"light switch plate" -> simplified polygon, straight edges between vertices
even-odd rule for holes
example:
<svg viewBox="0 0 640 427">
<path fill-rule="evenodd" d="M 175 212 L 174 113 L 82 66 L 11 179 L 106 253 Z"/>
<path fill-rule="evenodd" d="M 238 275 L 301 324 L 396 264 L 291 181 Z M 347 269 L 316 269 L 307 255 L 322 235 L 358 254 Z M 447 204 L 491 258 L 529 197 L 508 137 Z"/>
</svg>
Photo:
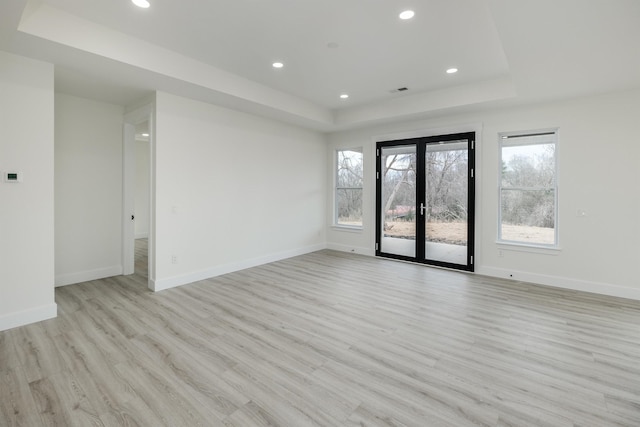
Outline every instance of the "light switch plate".
<svg viewBox="0 0 640 427">
<path fill-rule="evenodd" d="M 21 183 L 23 180 L 23 173 L 21 172 L 9 171 L 3 173 L 4 181 L 4 182 L 9 183 Z"/>
</svg>

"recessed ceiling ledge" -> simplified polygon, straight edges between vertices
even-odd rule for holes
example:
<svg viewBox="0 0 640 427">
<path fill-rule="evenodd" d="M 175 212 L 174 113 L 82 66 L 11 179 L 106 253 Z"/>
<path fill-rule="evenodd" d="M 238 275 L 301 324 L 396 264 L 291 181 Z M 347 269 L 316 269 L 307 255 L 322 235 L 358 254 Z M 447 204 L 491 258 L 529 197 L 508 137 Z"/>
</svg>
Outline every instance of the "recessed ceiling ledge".
<svg viewBox="0 0 640 427">
<path fill-rule="evenodd" d="M 100 56 L 174 79 L 208 90 L 215 91 L 253 105 L 249 109 L 255 111 L 262 107 L 279 111 L 285 116 L 291 116 L 292 122 L 297 117 L 307 123 L 314 123 L 315 127 L 324 128 L 333 126 L 333 115 L 331 111 L 304 99 L 265 86 L 164 48 L 110 29 L 39 2 L 35 1 L 28 4 L 18 27 L 18 31 L 76 49 Z"/>
<path fill-rule="evenodd" d="M 444 89 L 406 96 L 399 97 L 372 105 L 367 105 L 342 109 L 335 112 L 335 123 L 338 128 L 349 128 L 360 124 L 415 116 L 453 108 L 515 98 L 517 94 L 513 83 L 510 77 L 503 77 L 477 83 L 462 85 Z"/>
</svg>

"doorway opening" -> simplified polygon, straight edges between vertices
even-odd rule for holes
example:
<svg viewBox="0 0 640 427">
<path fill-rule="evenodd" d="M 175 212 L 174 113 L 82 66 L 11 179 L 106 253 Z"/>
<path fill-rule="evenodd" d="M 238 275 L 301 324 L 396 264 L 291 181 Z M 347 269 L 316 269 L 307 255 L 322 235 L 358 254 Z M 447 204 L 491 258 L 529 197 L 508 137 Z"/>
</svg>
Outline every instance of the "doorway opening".
<svg viewBox="0 0 640 427">
<path fill-rule="evenodd" d="M 149 277 L 148 272 L 148 246 L 150 219 L 150 140 L 149 121 L 144 122 L 136 125 L 135 138 L 135 182 L 134 205 L 134 231 L 135 235 L 134 264 L 134 274 L 148 282 Z"/>
<path fill-rule="evenodd" d="M 377 218 L 376 237 L 376 255 L 468 271 L 473 271 L 475 183 L 474 171 L 475 132 L 377 142 L 376 214 Z"/>
<path fill-rule="evenodd" d="M 154 281 L 155 277 L 154 268 L 155 255 L 154 212 L 154 133 L 153 104 L 151 103 L 125 114 L 124 118 L 123 141 L 123 196 L 122 237 L 123 275 L 131 275 L 150 289 L 154 291 Z"/>
</svg>

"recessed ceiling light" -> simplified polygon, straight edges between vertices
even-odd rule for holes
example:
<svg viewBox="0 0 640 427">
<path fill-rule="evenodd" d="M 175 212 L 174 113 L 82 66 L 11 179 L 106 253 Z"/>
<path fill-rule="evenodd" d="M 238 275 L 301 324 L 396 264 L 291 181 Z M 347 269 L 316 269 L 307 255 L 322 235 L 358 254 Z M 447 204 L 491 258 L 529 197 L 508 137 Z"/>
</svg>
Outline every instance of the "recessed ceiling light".
<svg viewBox="0 0 640 427">
<path fill-rule="evenodd" d="M 411 10 L 405 10 L 399 14 L 399 18 L 403 20 L 407 20 L 412 18 L 415 16 L 415 12 Z"/>
<path fill-rule="evenodd" d="M 132 3 L 141 8 L 149 8 L 150 6 L 150 5 L 149 1 L 145 0 L 132 0 Z"/>
<path fill-rule="evenodd" d="M 272 64 L 273 68 L 283 68 L 284 64 L 281 62 L 275 62 Z"/>
<path fill-rule="evenodd" d="M 347 94 L 341 94 L 340 97 L 341 99 L 345 99 L 349 98 L 349 95 Z"/>
<path fill-rule="evenodd" d="M 446 73 L 449 74 L 453 74 L 458 72 L 458 69 L 456 68 L 450 68 L 446 70 Z"/>
</svg>

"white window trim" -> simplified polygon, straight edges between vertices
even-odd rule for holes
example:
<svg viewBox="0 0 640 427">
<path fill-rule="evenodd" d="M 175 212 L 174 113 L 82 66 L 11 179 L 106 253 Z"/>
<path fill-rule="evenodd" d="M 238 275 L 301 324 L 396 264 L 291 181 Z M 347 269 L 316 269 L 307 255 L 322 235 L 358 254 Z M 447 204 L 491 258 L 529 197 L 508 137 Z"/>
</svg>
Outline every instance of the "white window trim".
<svg viewBox="0 0 640 427">
<path fill-rule="evenodd" d="M 340 231 L 356 233 L 362 233 L 363 229 L 363 226 L 349 225 L 337 224 L 333 224 L 331 225 L 332 229 Z"/>
<path fill-rule="evenodd" d="M 497 238 L 496 243 L 504 249 L 512 248 L 512 250 L 529 251 L 554 254 L 561 250 L 559 236 L 559 200 L 558 196 L 559 192 L 559 149 L 559 128 L 549 128 L 536 130 L 522 131 L 502 132 L 498 133 L 498 167 L 499 169 L 497 190 L 498 192 Z M 554 236 L 555 244 L 530 243 L 521 241 L 503 240 L 501 235 L 502 225 L 502 156 L 503 140 L 507 137 L 533 135 L 546 133 L 555 133 L 554 168 Z"/>
<path fill-rule="evenodd" d="M 506 251 L 523 252 L 535 253 L 551 255 L 558 255 L 563 249 L 558 246 L 538 245 L 534 244 L 522 243 L 510 241 L 496 241 L 498 249 Z"/>
<path fill-rule="evenodd" d="M 338 223 L 338 212 L 337 193 L 338 189 L 361 189 L 363 197 L 364 195 L 364 174 L 365 170 L 364 159 L 364 146 L 356 146 L 354 147 L 348 147 L 336 148 L 334 152 L 333 163 L 334 172 L 333 175 L 333 220 L 331 226 L 335 230 L 355 232 L 361 232 L 363 229 L 364 218 L 362 225 L 356 225 L 342 224 Z M 363 182 L 361 187 L 338 187 L 338 166 L 339 152 L 342 151 L 354 151 L 362 153 Z M 363 216 L 364 214 L 364 199 L 363 201 Z"/>
</svg>

